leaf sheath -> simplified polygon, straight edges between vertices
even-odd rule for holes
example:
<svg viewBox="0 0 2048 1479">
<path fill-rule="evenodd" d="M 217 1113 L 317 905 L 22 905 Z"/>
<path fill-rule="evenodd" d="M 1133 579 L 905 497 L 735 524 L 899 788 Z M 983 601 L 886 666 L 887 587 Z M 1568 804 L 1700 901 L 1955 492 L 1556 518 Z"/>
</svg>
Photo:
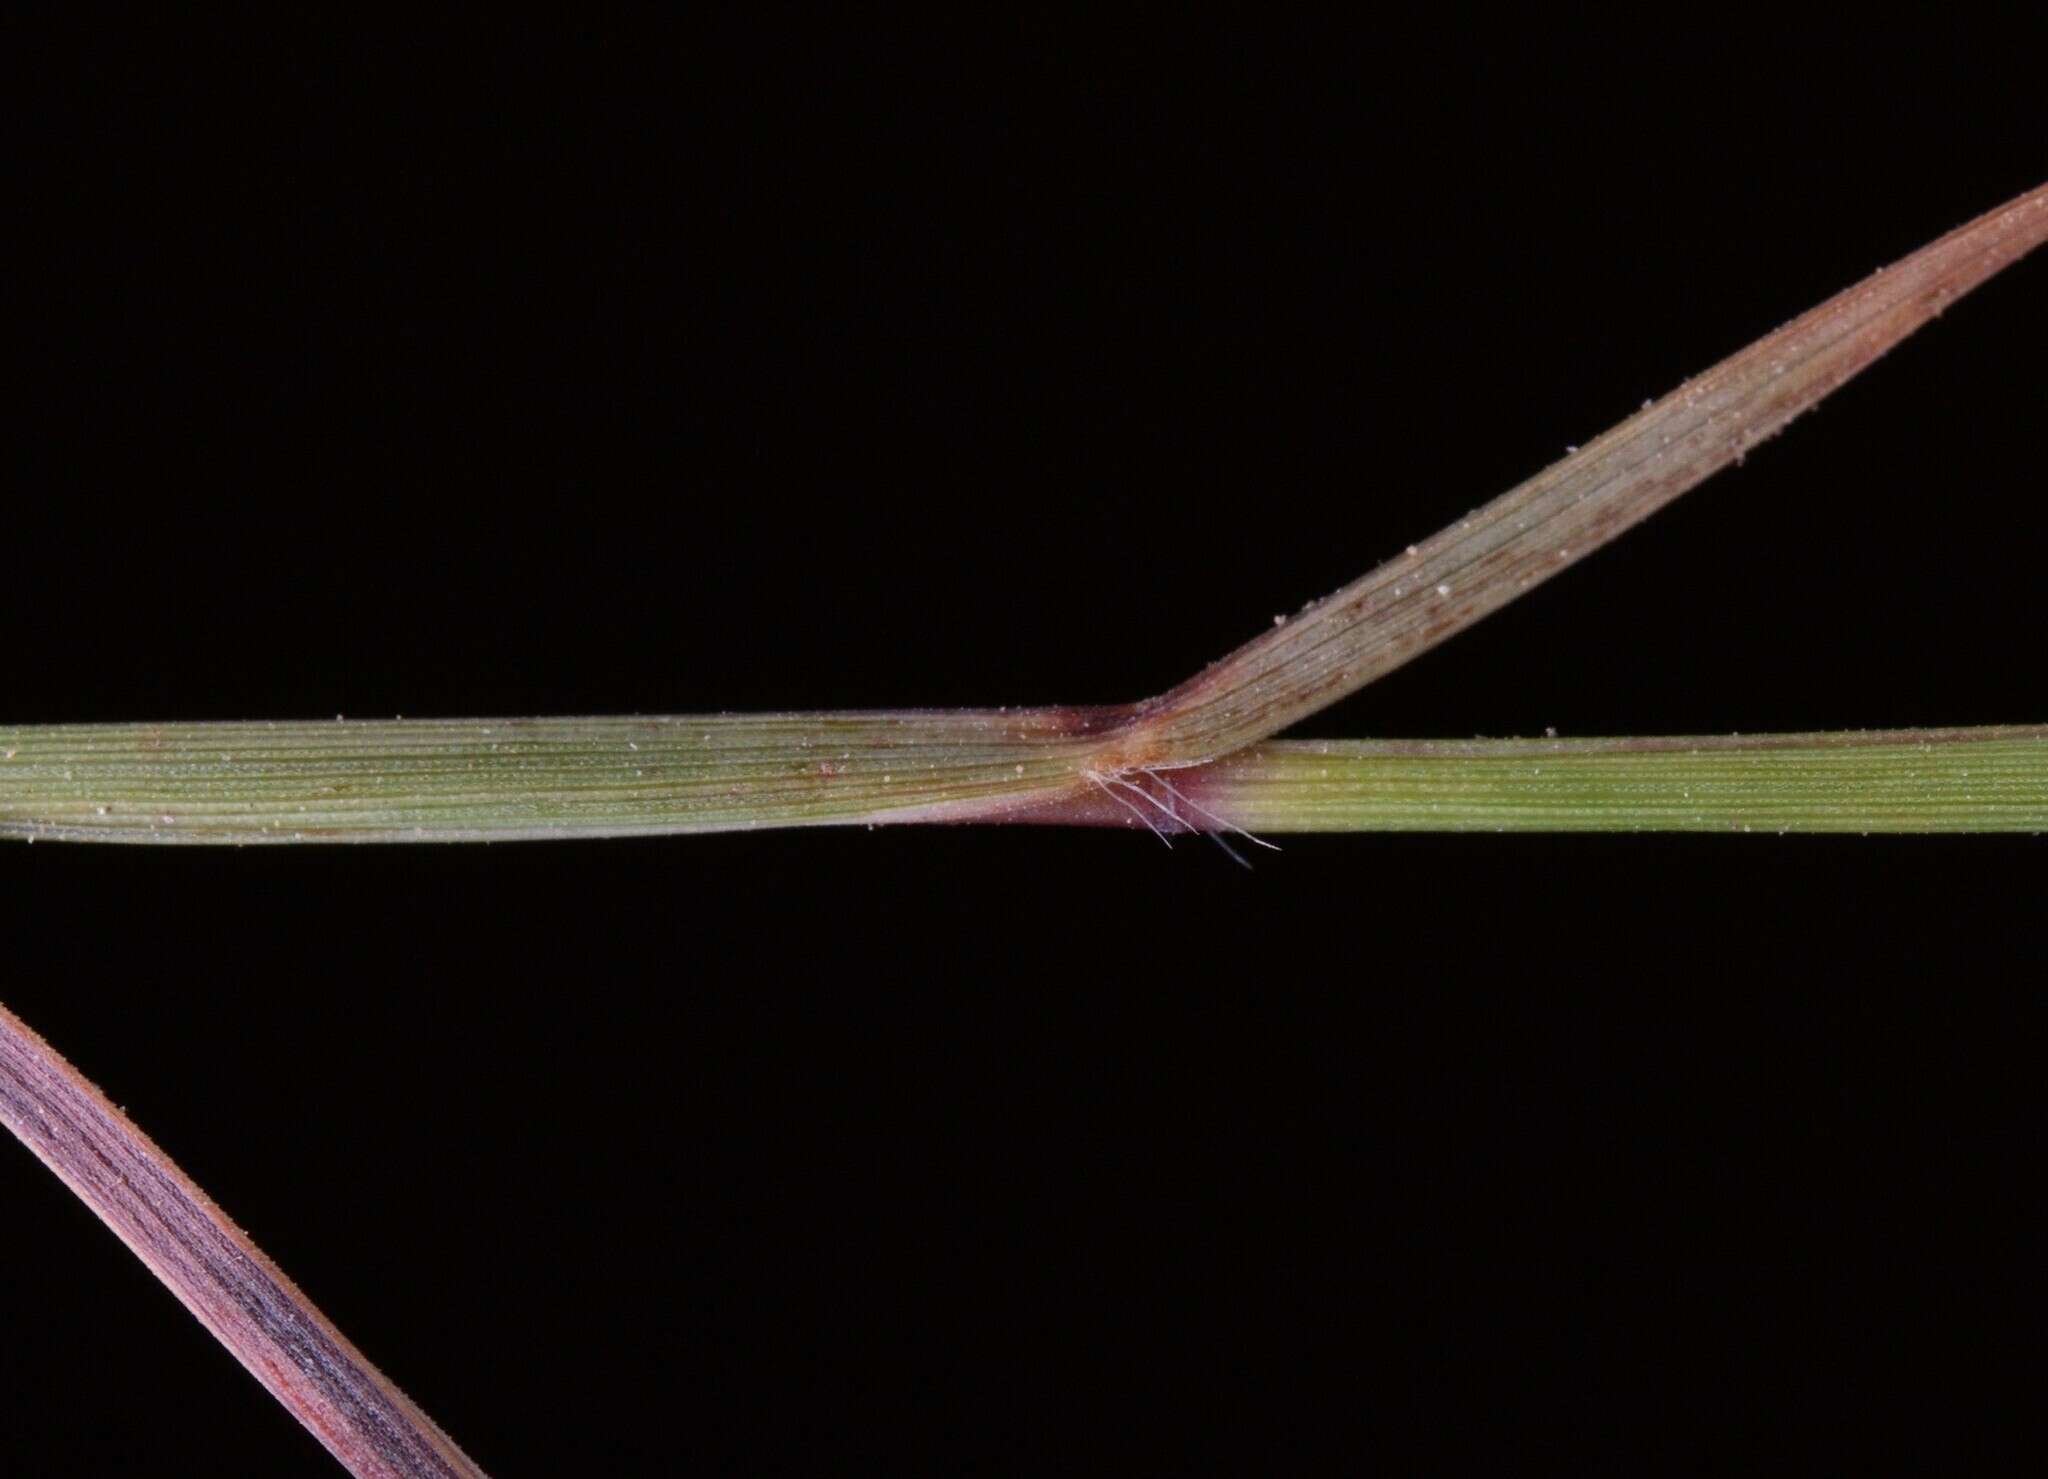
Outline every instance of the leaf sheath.
<svg viewBox="0 0 2048 1479">
<path fill-rule="evenodd" d="M 1072 789 L 1109 717 L 1094 710 L 1027 710 L 447 721 L 423 720 L 0 727 L 0 835 L 139 843 L 477 841 L 741 830 L 760 827 L 992 818 Z"/>
</svg>

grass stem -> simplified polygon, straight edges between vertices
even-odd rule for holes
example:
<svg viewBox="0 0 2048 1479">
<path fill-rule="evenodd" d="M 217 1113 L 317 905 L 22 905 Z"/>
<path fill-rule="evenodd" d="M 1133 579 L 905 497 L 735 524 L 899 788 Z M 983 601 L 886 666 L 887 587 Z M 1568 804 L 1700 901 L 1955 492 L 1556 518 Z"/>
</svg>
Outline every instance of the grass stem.
<svg viewBox="0 0 2048 1479">
<path fill-rule="evenodd" d="M 304 1424 L 350 1473 L 368 1479 L 481 1479 L 482 1472 L 433 1422 L 355 1348 L 291 1282 L 133 1122 L 16 1016 L 0 1005 L 0 1121 L 82 1200 L 282 1405 Z"/>
</svg>

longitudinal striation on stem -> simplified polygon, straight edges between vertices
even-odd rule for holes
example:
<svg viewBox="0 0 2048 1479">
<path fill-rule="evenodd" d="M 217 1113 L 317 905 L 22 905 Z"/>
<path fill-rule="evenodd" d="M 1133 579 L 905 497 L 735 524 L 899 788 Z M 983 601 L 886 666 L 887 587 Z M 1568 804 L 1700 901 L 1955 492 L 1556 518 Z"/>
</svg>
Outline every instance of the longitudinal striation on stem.
<svg viewBox="0 0 2048 1479">
<path fill-rule="evenodd" d="M 274 1397 L 307 1427 L 350 1473 L 366 1479 L 484 1479 L 482 1472 L 427 1415 L 369 1362 L 290 1281 L 132 1121 L 9 1010 L 0 1005 L 0 1121 L 90 1208 Z"/>
</svg>

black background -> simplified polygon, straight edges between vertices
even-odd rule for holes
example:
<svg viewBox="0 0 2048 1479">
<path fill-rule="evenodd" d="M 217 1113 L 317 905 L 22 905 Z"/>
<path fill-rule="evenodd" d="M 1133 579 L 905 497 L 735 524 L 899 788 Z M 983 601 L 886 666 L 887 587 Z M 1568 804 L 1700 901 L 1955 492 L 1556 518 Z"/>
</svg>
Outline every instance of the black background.
<svg viewBox="0 0 2048 1479">
<path fill-rule="evenodd" d="M 239 852 L 0 848 L 7 1000 L 134 1115 L 490 1471 L 513 1474 L 1177 1463 L 1230 1446 L 1285 1471 L 1307 1458 L 1728 1454 L 1828 1453 L 1848 1434 L 1965 1455 L 2017 1411 L 2007 1338 L 2038 1329 L 2038 839 L 1298 838 L 1247 876 L 1210 849 L 1113 832 L 858 830 L 625 843 Z M 15 45 L 36 86 L 15 96 L 10 347 L 6 717 L 12 721 L 603 712 L 1110 701 L 1156 692 L 1809 305 L 2048 174 L 2037 52 L 1943 32 L 1806 47 L 1752 32 L 1302 30 L 1262 18 L 1208 31 L 1162 12 L 931 29 L 864 18 L 303 30 L 250 16 Z M 1987 287 L 1766 450 L 1492 622 L 1310 723 L 1325 736 L 1717 732 L 2042 720 L 2040 448 L 2048 261 Z M 29 1473 L 331 1473 L 331 1463 L 29 1156 L 0 1153 L 0 1469 Z"/>
</svg>

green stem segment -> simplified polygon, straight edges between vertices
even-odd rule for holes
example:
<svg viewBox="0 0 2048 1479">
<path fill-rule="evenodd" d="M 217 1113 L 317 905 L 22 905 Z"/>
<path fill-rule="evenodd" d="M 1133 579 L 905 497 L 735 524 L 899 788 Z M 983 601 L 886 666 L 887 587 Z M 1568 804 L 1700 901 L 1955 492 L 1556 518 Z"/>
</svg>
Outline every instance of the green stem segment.
<svg viewBox="0 0 2048 1479">
<path fill-rule="evenodd" d="M 1302 742 L 1259 745 L 1194 772 L 1166 774 L 1193 803 L 1253 833 L 1358 831 L 2026 832 L 2048 831 L 2048 726 L 1677 739 L 1519 740 L 1454 743 Z"/>
<path fill-rule="evenodd" d="M 929 714 L 730 716 L 625 719 L 69 726 L 0 730 L 0 835 L 143 843 L 416 842 L 604 837 L 813 825 L 1001 821 L 1154 827 L 1165 832 L 1236 827 L 1258 833 L 1389 830 L 2036 831 L 2048 828 L 2048 726 L 1750 737 L 1573 740 L 1264 742 L 1203 766 L 1100 770 L 1092 763 L 1101 741 L 1069 710 Z"/>
<path fill-rule="evenodd" d="M 1073 791 L 1102 723 L 1087 710 L 1018 710 L 608 718 L 129 724 L 0 728 L 0 836 L 137 843 L 454 842 L 726 831 L 806 825 L 992 819 Z"/>
</svg>

